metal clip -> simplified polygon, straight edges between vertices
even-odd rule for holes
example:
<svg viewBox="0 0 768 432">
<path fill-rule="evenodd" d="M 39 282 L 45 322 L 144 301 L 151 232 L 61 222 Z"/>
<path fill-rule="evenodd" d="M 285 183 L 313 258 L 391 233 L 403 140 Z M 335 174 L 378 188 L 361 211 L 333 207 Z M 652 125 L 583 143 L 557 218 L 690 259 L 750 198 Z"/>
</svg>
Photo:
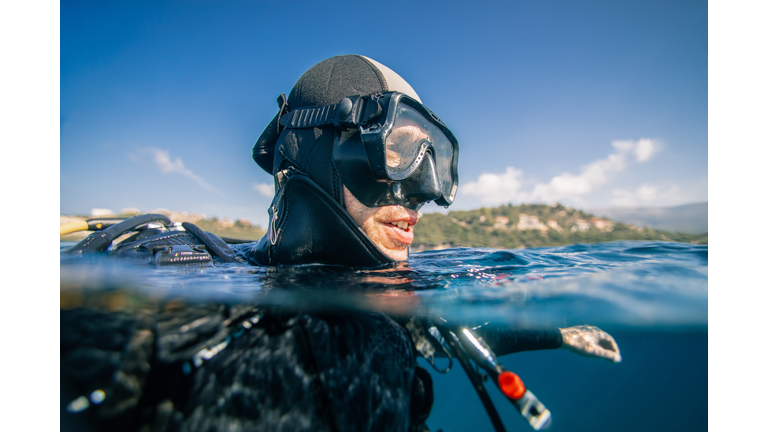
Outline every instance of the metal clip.
<svg viewBox="0 0 768 432">
<path fill-rule="evenodd" d="M 270 228 L 269 237 L 271 245 L 275 245 L 277 241 L 277 233 L 276 222 L 279 215 L 278 210 L 279 199 L 282 195 L 282 192 L 280 195 L 275 197 L 275 199 L 269 209 L 270 221 Z"/>
<path fill-rule="evenodd" d="M 279 210 L 284 191 L 285 185 L 290 177 L 292 175 L 297 171 L 294 167 L 290 167 L 275 173 L 274 178 L 276 190 L 276 193 L 268 211 L 270 218 L 269 238 L 271 245 L 276 245 L 278 234 L 277 223 L 279 216 Z"/>
<path fill-rule="evenodd" d="M 551 422 L 551 413 L 536 397 L 530 390 L 526 389 L 519 377 L 510 372 L 499 363 L 494 353 L 485 341 L 469 329 L 463 327 L 456 337 L 459 341 L 471 359 L 490 374 L 494 382 L 502 392 L 515 406 L 519 412 L 536 431 L 547 428 Z M 500 382 L 502 378 L 509 380 L 505 385 Z"/>
<path fill-rule="evenodd" d="M 551 423 L 551 413 L 537 398 L 530 390 L 526 390 L 525 394 L 520 399 L 512 401 L 515 406 L 520 413 L 529 423 L 535 430 L 541 430 L 547 428 Z"/>
<path fill-rule="evenodd" d="M 426 326 L 423 322 L 417 321 L 414 317 L 404 325 L 409 333 L 414 346 L 421 356 L 432 366 L 434 370 L 440 373 L 447 373 L 453 367 L 453 360 L 450 353 L 434 336 L 431 331 L 425 330 Z M 441 350 L 449 360 L 448 366 L 444 369 L 439 369 L 435 363 L 435 354 L 437 349 Z"/>
</svg>

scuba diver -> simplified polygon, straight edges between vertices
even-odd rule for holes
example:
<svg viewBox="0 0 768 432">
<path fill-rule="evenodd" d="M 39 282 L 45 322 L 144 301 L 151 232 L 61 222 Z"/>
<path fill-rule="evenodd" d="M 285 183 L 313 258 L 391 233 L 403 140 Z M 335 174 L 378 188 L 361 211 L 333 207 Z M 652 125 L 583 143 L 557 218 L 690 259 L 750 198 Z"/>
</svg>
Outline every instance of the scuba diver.
<svg viewBox="0 0 768 432">
<path fill-rule="evenodd" d="M 242 305 L 209 305 L 177 311 L 165 309 L 156 313 L 125 316 L 81 309 L 61 311 L 61 366 L 63 403 L 104 388 L 104 402 L 91 410 L 89 425 L 117 430 L 303 430 L 354 431 L 375 430 L 424 431 L 434 398 L 430 374 L 417 364 L 416 357 L 457 359 L 469 376 L 497 430 L 505 430 L 483 386 L 484 376 L 469 360 L 481 368 L 536 430 L 549 425 L 550 411 L 495 357 L 525 350 L 563 348 L 588 356 L 620 362 L 619 348 L 611 336 L 595 327 L 517 329 L 496 325 L 464 325 L 443 320 L 393 318 L 381 312 L 337 313 L 302 313 Z M 139 231 L 111 248 L 109 255 L 147 259 L 158 265 L 216 262 L 262 266 L 295 266 L 317 264 L 362 268 L 389 266 L 407 260 L 421 206 L 430 201 L 447 208 L 453 203 L 458 187 L 458 140 L 442 120 L 426 107 L 412 87 L 390 68 L 362 55 L 341 55 L 324 60 L 304 72 L 288 95 L 278 96 L 278 112 L 252 147 L 252 159 L 274 177 L 275 189 L 267 232 L 257 243 L 227 241 L 188 223 L 175 225 L 162 215 L 145 215 L 119 222 L 89 221 L 94 233 L 64 253 L 72 258 L 105 251 L 121 233 Z M 87 373 L 80 370 L 85 362 L 100 366 Z M 110 330 L 121 337 L 108 339 L 98 336 Z"/>
</svg>

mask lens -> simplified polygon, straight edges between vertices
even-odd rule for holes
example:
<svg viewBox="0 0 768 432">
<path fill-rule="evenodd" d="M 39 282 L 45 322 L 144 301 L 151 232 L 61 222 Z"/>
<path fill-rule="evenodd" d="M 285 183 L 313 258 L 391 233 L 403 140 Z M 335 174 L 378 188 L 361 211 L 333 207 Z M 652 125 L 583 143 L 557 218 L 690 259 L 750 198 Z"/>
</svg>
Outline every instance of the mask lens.
<svg viewBox="0 0 768 432">
<path fill-rule="evenodd" d="M 394 124 L 386 140 L 386 160 L 388 175 L 397 178 L 413 166 L 423 147 L 428 146 L 430 141 L 429 130 L 425 127 L 427 122 L 419 113 L 407 106 L 400 104 L 397 108 Z"/>
<path fill-rule="evenodd" d="M 398 93 L 381 96 L 385 115 L 356 129 L 339 127 L 333 149 L 333 163 L 343 182 L 360 202 L 369 207 L 400 205 L 410 208 L 417 208 L 430 201 L 446 207 L 452 204 L 458 184 L 457 166 L 459 147 L 455 137 L 434 114 L 418 102 Z"/>
<path fill-rule="evenodd" d="M 386 161 L 388 177 L 392 180 L 402 180 L 411 176 L 422 162 L 423 158 L 429 155 L 430 148 L 440 183 L 440 187 L 444 197 L 449 198 L 454 181 L 452 177 L 452 165 L 454 154 L 453 144 L 435 124 L 428 120 L 419 112 L 404 103 L 397 106 L 394 124 L 386 140 Z"/>
</svg>

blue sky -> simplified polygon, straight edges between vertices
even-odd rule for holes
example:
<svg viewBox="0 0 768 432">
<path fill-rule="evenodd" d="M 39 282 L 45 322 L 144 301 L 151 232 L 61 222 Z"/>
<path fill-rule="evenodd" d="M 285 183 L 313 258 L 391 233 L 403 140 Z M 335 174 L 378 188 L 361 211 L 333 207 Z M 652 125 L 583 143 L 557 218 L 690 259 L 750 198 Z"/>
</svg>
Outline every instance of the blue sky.
<svg viewBox="0 0 768 432">
<path fill-rule="evenodd" d="M 288 92 L 301 74 L 315 63 L 333 55 L 353 53 L 369 56 L 401 74 L 455 133 L 461 145 L 459 194 L 452 209 L 465 209 L 511 202 L 560 202 L 582 208 L 621 205 L 673 205 L 708 201 L 708 18 L 706 1 L 453 2 L 307 2 L 183 1 L 114 3 L 61 1 L 60 9 L 60 213 L 89 214 L 92 208 L 192 211 L 229 218 L 246 218 L 265 226 L 271 178 L 250 159 L 251 147 L 276 112 L 276 95 Z M 440 209 L 432 203 L 422 211 Z"/>
</svg>

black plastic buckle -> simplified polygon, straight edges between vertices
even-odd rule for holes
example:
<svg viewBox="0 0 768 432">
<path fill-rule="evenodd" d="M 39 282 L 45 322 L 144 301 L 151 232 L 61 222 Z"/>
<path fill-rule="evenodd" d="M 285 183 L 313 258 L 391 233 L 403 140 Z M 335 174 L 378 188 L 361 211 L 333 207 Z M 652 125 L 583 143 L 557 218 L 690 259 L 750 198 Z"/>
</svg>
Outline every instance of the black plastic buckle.
<svg viewBox="0 0 768 432">
<path fill-rule="evenodd" d="M 172 246 L 162 246 L 154 248 L 154 262 L 156 266 L 175 265 L 181 265 L 188 266 L 192 265 L 199 266 L 204 266 L 211 265 L 211 256 L 207 251 L 205 245 L 174 245 Z"/>
<path fill-rule="evenodd" d="M 366 125 L 381 115 L 383 110 L 376 97 L 366 96 L 362 97 L 357 95 L 343 98 L 336 106 L 336 110 L 334 118 L 334 126 L 344 128 L 351 128 Z"/>
<path fill-rule="evenodd" d="M 279 107 L 279 111 L 277 117 L 278 121 L 282 116 L 283 114 L 289 111 L 289 107 L 287 103 L 287 99 L 285 94 L 280 94 L 276 100 Z M 277 130 L 278 137 L 281 131 L 281 126 L 279 120 L 276 125 Z"/>
</svg>

